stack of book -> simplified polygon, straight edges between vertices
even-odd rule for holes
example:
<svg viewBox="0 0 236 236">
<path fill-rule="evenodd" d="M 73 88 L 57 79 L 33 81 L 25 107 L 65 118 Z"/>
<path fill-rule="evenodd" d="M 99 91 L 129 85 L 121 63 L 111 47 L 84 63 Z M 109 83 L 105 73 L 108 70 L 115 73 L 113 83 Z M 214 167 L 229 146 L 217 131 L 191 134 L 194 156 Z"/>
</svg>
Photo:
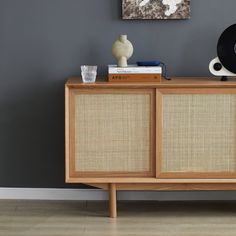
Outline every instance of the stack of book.
<svg viewBox="0 0 236 236">
<path fill-rule="evenodd" d="M 161 82 L 162 72 L 162 67 L 158 66 L 147 66 L 149 67 L 143 66 L 131 65 L 127 67 L 118 67 L 115 65 L 109 65 L 108 68 L 109 82 Z"/>
</svg>

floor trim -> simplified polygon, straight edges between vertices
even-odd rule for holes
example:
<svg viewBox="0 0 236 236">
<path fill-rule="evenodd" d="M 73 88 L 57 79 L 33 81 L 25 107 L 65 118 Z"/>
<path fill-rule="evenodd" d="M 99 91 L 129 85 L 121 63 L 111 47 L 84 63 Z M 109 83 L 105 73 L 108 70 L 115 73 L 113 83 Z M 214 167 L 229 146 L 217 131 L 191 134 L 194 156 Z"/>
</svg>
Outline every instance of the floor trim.
<svg viewBox="0 0 236 236">
<path fill-rule="evenodd" d="M 95 200 L 108 200 L 108 195 L 107 191 L 100 190 L 94 189 L 69 189 L 35 188 L 0 188 L 0 199 L 29 200 L 86 200 L 90 201 Z M 195 191 L 191 192 L 170 192 L 136 191 L 123 191 L 118 193 L 118 200 L 141 200 L 174 201 L 184 201 L 207 200 L 236 200 L 236 191 L 203 191 L 199 192 Z"/>
</svg>

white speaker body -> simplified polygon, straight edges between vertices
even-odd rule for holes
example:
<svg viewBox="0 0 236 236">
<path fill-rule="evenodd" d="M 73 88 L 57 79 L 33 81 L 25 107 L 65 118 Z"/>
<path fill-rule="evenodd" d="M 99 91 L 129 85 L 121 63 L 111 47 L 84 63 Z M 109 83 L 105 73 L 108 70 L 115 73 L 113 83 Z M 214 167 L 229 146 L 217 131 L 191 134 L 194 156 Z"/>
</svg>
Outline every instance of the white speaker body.
<svg viewBox="0 0 236 236">
<path fill-rule="evenodd" d="M 209 65 L 209 69 L 212 74 L 216 76 L 226 76 L 226 77 L 230 76 L 235 77 L 236 75 L 236 74 L 233 73 L 228 70 L 223 66 L 218 57 L 215 58 L 211 61 Z M 216 64 L 220 64 L 222 66 L 220 70 L 216 70 L 215 67 Z"/>
</svg>

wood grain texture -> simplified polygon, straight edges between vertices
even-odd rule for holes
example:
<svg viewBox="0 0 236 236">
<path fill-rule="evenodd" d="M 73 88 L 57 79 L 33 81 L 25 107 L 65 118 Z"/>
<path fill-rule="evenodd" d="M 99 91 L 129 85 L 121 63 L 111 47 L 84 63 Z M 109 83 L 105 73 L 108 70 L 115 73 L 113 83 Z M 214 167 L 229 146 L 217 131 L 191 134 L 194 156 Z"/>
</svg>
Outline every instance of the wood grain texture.
<svg viewBox="0 0 236 236">
<path fill-rule="evenodd" d="M 81 78 L 79 77 L 74 77 L 69 79 L 66 83 L 68 87 L 73 88 L 82 88 L 86 89 L 101 88 L 116 88 L 114 89 L 121 88 L 138 88 L 136 89 L 145 88 L 159 88 L 157 89 L 166 88 L 236 88 L 236 78 L 230 78 L 229 81 L 225 82 L 220 81 L 220 78 L 212 77 L 172 77 L 172 80 L 168 80 L 162 79 L 161 83 L 117 83 L 107 82 L 107 78 L 106 77 L 102 77 L 98 79 L 98 82 L 91 84 L 85 84 L 81 82 Z"/>
<path fill-rule="evenodd" d="M 112 218 L 116 218 L 117 216 L 117 199 L 116 184 L 113 183 L 109 185 L 109 200 L 110 216 Z"/>
<path fill-rule="evenodd" d="M 232 178 L 226 178 L 216 179 L 218 178 L 210 179 L 202 178 L 190 179 L 184 178 L 168 179 L 162 179 L 147 177 L 138 177 L 140 178 L 130 177 L 125 178 L 123 177 L 109 177 L 101 178 L 103 177 L 97 178 L 99 177 L 89 178 L 85 177 L 77 178 L 72 178 L 72 177 L 69 179 L 70 183 L 98 183 L 130 183 L 128 184 L 135 183 L 151 183 L 155 184 L 166 183 L 170 184 L 175 183 L 173 184 L 190 183 L 202 183 L 203 185 L 207 183 L 212 183 L 225 184 L 227 183 L 236 184 L 236 179 Z"/>
<path fill-rule="evenodd" d="M 112 218 L 116 218 L 117 216 L 117 204 L 116 200 L 117 202 L 116 197 L 116 184 L 110 184 L 109 187 L 109 200 L 110 216 Z"/>
<path fill-rule="evenodd" d="M 163 144 L 163 95 L 158 91 L 160 90 L 156 90 L 156 176 L 157 178 L 160 176 L 162 168 L 162 162 Z"/>
<path fill-rule="evenodd" d="M 116 184 L 116 189 L 120 191 L 121 190 L 135 190 L 164 191 L 217 191 L 215 190 L 221 191 L 236 190 L 236 185 L 234 184 L 218 184 L 220 183 L 212 184 L 204 184 L 200 183 L 186 184 L 138 184 L 131 183 L 133 184 Z"/>
<path fill-rule="evenodd" d="M 65 86 L 65 178 L 66 180 L 70 178 L 69 174 L 70 172 L 69 168 L 70 164 L 70 158 L 69 160 L 70 152 L 70 117 L 70 107 L 69 95 L 70 91 L 68 86 Z"/>
<path fill-rule="evenodd" d="M 159 184 L 151 183 L 118 183 L 120 184 L 115 184 L 116 186 L 116 190 L 119 191 L 129 191 L 127 190 L 134 191 L 142 191 L 140 190 L 149 191 L 231 191 L 235 191 L 236 189 L 236 184 L 234 183 L 223 183 L 225 184 L 217 183 L 204 183 L 206 184 L 200 183 L 157 183 Z M 87 185 L 99 188 L 99 189 L 108 190 L 110 191 L 110 184 L 89 184 L 91 183 L 87 184 Z"/>
</svg>

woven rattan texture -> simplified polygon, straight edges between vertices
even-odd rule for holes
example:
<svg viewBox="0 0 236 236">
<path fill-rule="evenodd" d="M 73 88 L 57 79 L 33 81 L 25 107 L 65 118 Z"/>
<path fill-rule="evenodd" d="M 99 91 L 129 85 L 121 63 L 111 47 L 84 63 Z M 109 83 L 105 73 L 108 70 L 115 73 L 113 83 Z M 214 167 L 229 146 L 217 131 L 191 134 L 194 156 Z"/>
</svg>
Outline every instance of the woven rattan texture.
<svg viewBox="0 0 236 236">
<path fill-rule="evenodd" d="M 236 168 L 236 95 L 232 94 L 212 94 L 207 95 L 194 94 L 182 95 L 164 95 L 163 106 L 163 120 L 164 124 L 163 131 L 163 160 L 162 168 L 164 172 L 234 172 Z"/>
<path fill-rule="evenodd" d="M 76 136 L 75 139 L 75 161 L 76 171 L 108 171 L 129 172 L 150 171 L 150 108 L 150 95 L 146 94 L 81 94 L 76 96 L 75 125 Z"/>
</svg>

